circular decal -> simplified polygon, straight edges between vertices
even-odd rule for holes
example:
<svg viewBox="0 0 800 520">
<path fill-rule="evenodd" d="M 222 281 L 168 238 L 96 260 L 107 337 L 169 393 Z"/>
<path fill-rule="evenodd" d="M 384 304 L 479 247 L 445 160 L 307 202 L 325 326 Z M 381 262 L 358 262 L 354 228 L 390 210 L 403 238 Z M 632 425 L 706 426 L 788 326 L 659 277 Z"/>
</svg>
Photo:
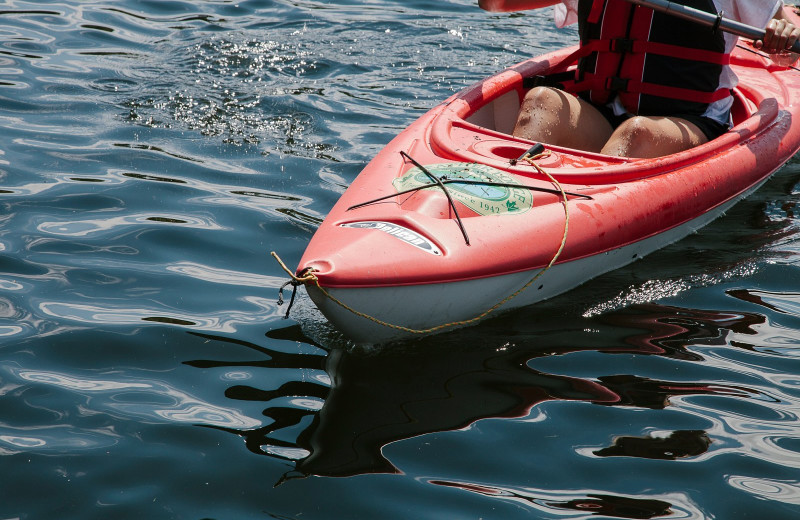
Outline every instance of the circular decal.
<svg viewBox="0 0 800 520">
<path fill-rule="evenodd" d="M 439 163 L 425 166 L 426 170 L 442 180 L 449 180 L 446 186 L 452 197 L 479 215 L 519 214 L 531 210 L 533 199 L 531 191 L 515 180 L 513 176 L 501 170 L 477 163 Z M 413 167 L 402 176 L 393 181 L 393 185 L 398 192 L 429 184 L 434 181 L 418 167 Z M 468 185 L 451 181 L 464 180 L 471 181 Z M 498 186 L 494 184 L 508 184 L 519 185 L 519 188 L 511 186 Z M 441 190 L 440 186 L 427 189 Z"/>
</svg>

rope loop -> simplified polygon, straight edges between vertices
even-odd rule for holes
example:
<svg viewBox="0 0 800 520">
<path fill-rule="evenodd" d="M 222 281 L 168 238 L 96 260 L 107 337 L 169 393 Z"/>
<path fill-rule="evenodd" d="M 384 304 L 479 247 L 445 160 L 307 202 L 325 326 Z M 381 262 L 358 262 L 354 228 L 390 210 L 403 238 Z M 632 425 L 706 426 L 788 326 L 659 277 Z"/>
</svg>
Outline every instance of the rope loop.
<svg viewBox="0 0 800 520">
<path fill-rule="evenodd" d="M 288 284 L 296 286 L 302 285 L 311 282 L 318 282 L 318 279 L 314 273 L 314 269 L 310 267 L 306 268 L 297 275 L 288 268 L 275 251 L 272 251 L 270 254 L 279 264 L 284 271 L 291 277 L 291 281 L 284 284 L 284 288 Z"/>
<path fill-rule="evenodd" d="M 283 261 L 279 257 L 276 252 L 272 251 L 271 254 L 276 260 L 286 273 L 290 275 L 290 280 L 282 285 L 279 290 L 277 305 L 281 307 L 284 303 L 283 291 L 287 287 L 292 285 L 292 291 L 288 307 L 283 319 L 288 319 L 295 300 L 298 286 L 315 281 L 319 287 L 318 279 L 314 273 L 313 268 L 309 267 L 305 269 L 298 275 L 289 270 Z"/>
</svg>

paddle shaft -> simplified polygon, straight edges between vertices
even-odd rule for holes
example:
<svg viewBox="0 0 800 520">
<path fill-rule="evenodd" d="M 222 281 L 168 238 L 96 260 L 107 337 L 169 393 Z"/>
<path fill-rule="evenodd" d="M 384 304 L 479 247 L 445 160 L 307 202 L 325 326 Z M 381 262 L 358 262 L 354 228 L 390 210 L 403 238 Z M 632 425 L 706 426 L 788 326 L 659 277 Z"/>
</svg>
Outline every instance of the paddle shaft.
<svg viewBox="0 0 800 520">
<path fill-rule="evenodd" d="M 718 15 L 682 5 L 676 4 L 668 0 L 628 0 L 629 2 L 661 12 L 715 28 L 735 35 L 755 40 L 763 40 L 765 35 L 765 31 L 749 25 L 722 17 L 722 12 Z M 800 41 L 795 42 L 790 50 L 800 54 Z"/>
</svg>

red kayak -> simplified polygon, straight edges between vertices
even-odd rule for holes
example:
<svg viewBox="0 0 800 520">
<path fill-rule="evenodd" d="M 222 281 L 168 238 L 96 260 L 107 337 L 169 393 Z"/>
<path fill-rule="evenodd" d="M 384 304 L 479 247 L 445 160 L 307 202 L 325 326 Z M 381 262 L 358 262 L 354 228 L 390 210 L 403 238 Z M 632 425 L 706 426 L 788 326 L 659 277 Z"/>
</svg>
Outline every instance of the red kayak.
<svg viewBox="0 0 800 520">
<path fill-rule="evenodd" d="M 760 186 L 800 149 L 800 73 L 742 48 L 732 54 L 732 65 L 740 81 L 734 92 L 733 127 L 727 134 L 694 149 L 655 159 L 629 159 L 534 143 L 510 136 L 524 90 L 524 78 L 543 75 L 576 49 L 571 48 L 530 59 L 463 90 L 428 112 L 391 141 L 362 171 L 314 234 L 295 272 L 320 310 L 339 329 L 358 343 L 380 343 L 467 325 L 504 310 L 533 304 L 564 292 L 596 276 L 625 265 L 682 238 L 712 221 Z"/>
</svg>

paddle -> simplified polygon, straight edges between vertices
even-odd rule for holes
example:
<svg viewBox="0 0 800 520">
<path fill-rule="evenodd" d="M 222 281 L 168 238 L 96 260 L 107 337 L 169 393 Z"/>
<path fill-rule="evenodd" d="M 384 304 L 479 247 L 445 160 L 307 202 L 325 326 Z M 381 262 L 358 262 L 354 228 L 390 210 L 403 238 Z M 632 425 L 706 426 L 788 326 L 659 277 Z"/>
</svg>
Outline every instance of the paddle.
<svg viewBox="0 0 800 520">
<path fill-rule="evenodd" d="M 722 17 L 723 13 L 714 14 L 682 5 L 676 4 L 668 0 L 627 0 L 636 5 L 647 7 L 660 12 L 685 19 L 739 36 L 755 40 L 763 40 L 765 34 L 764 30 Z M 796 53 L 800 53 L 800 41 L 796 41 L 793 45 L 790 50 Z"/>
</svg>

